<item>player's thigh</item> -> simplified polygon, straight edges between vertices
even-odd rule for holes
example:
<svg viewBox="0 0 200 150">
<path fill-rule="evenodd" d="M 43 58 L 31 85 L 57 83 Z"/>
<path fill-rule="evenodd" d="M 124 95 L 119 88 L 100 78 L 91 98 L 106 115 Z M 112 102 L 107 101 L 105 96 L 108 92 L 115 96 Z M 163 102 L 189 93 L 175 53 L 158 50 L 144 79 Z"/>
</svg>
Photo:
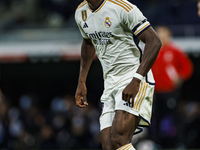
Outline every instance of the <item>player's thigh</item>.
<svg viewBox="0 0 200 150">
<path fill-rule="evenodd" d="M 129 140 L 127 141 L 131 140 L 134 133 L 139 123 L 140 119 L 140 117 L 134 115 L 122 110 L 116 110 L 114 119 L 112 124 L 112 128 L 111 135 L 114 136 L 120 137 L 120 136 L 125 140 Z"/>
<path fill-rule="evenodd" d="M 114 150 L 112 147 L 111 138 L 110 137 L 111 127 L 107 127 L 109 128 L 106 128 L 102 130 L 101 131 L 101 135 L 102 149 L 105 150 Z"/>
</svg>

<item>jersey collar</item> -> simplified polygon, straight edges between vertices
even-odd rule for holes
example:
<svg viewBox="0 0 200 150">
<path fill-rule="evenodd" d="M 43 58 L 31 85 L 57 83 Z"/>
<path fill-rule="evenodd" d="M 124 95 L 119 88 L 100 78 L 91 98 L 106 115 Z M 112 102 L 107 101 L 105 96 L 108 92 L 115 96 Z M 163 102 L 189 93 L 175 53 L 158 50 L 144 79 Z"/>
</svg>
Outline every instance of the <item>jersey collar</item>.
<svg viewBox="0 0 200 150">
<path fill-rule="evenodd" d="M 106 1 L 107 0 L 103 0 L 95 10 L 94 8 L 94 10 L 90 8 L 89 3 L 88 6 L 89 10 L 94 13 L 98 12 L 104 5 Z"/>
</svg>

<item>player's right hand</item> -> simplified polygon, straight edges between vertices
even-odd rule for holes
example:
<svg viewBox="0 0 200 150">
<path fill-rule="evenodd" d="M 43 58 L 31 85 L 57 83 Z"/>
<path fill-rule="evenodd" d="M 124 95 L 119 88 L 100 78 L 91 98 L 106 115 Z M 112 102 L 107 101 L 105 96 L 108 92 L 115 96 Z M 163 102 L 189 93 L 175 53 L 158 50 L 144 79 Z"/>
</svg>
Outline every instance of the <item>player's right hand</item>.
<svg viewBox="0 0 200 150">
<path fill-rule="evenodd" d="M 87 94 L 87 89 L 85 83 L 79 83 L 76 91 L 75 97 L 75 101 L 77 106 L 83 108 L 87 106 L 88 105 L 86 96 Z"/>
</svg>

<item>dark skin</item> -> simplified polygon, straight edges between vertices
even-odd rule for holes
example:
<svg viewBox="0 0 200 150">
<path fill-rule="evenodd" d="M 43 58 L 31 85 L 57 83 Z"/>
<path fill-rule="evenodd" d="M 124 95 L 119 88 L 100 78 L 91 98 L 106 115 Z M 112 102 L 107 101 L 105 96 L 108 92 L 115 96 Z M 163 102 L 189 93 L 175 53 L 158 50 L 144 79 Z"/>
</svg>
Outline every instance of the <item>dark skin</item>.
<svg viewBox="0 0 200 150">
<path fill-rule="evenodd" d="M 157 35 L 153 29 L 154 28 L 150 27 L 147 29 L 141 34 L 138 37 L 141 41 L 145 43 L 144 53 L 142 59 L 142 61 L 137 71 L 136 72 L 141 75 L 143 76 L 147 76 L 146 75 L 153 65 L 156 59 L 159 52 L 161 46 L 161 42 Z M 139 90 L 140 80 L 136 78 L 133 78 L 129 85 L 127 85 L 123 92 L 122 97 L 122 99 L 130 103 L 133 108 L 134 101 L 130 102 L 131 97 L 133 99 L 134 99 Z"/>
<path fill-rule="evenodd" d="M 87 1 L 92 9 L 96 9 L 101 3 L 103 0 L 87 0 Z"/>
<path fill-rule="evenodd" d="M 77 106 L 82 108 L 87 106 L 88 105 L 86 95 L 87 95 L 87 91 L 86 84 L 85 85 L 87 75 L 92 62 L 95 54 L 95 49 L 91 41 L 92 40 L 89 40 L 83 39 L 81 50 L 81 60 L 80 69 L 78 85 L 75 97 Z"/>
<path fill-rule="evenodd" d="M 89 69 L 94 57 L 95 51 L 94 47 L 91 41 L 92 40 L 83 39 L 83 41 L 81 51 L 81 65 L 78 85 L 75 98 L 76 98 L 76 104 L 80 107 L 85 107 L 88 105 L 86 96 L 87 94 L 87 90 L 85 85 L 86 79 Z M 137 71 L 137 73 L 141 74 L 142 76 L 146 76 L 147 73 L 150 69 L 155 61 L 161 46 L 161 43 L 157 35 L 153 29 L 154 28 L 150 27 L 143 32 L 143 33 L 138 36 L 139 39 L 145 43 L 145 47 L 143 56 L 142 61 Z M 130 102 L 130 98 L 134 99 L 139 90 L 140 80 L 136 78 L 133 78 L 131 82 L 127 85 L 122 94 L 122 99 L 130 103 L 133 107 L 134 101 Z"/>
<path fill-rule="evenodd" d="M 138 125 L 140 118 L 138 117 L 123 111 L 118 110 L 115 115 L 112 126 L 102 130 L 101 133 L 102 144 L 103 150 L 113 150 L 131 142 L 132 135 L 133 135 L 135 130 Z M 85 85 L 87 75 L 91 64 L 93 60 L 95 52 L 94 46 L 92 44 L 90 40 L 83 39 L 81 54 L 81 63 L 79 80 L 75 98 L 77 106 L 81 107 L 82 108 L 87 106 L 88 105 L 86 96 L 87 94 L 86 83 Z M 151 27 L 150 27 L 144 31 L 138 38 L 144 42 L 145 44 L 145 48 L 142 61 L 137 71 L 137 73 L 141 74 L 141 75 L 145 76 L 153 64 L 158 54 L 159 50 L 161 46 L 161 43 L 157 35 Z M 140 80 L 136 78 L 133 78 L 131 82 L 127 85 L 123 91 L 122 95 L 122 99 L 130 103 L 130 98 L 134 99 L 139 90 Z M 119 141 L 121 141 L 121 143 L 116 142 L 112 142 L 114 138 L 115 137 L 120 137 Z M 130 104 L 133 106 L 134 101 Z M 126 128 L 129 127 L 131 128 Z"/>
<path fill-rule="evenodd" d="M 116 110 L 115 115 L 112 126 L 104 129 L 101 132 L 102 146 L 103 150 L 113 150 L 118 148 L 131 142 L 131 139 L 140 120 L 140 118 L 129 113 L 121 110 Z M 78 85 L 75 97 L 76 102 L 77 106 L 83 108 L 88 105 L 86 95 L 87 95 L 86 80 L 88 73 L 90 67 L 94 57 L 95 51 L 93 44 L 90 40 L 83 39 L 81 50 L 81 61 L 79 78 Z M 137 71 L 137 73 L 143 76 L 147 76 L 146 75 L 152 66 L 156 59 L 159 52 L 161 46 L 161 42 L 159 38 L 155 32 L 152 27 L 150 27 L 147 29 L 138 36 L 139 39 L 145 43 L 144 53 L 143 56 L 142 61 Z M 134 101 L 130 102 L 131 98 L 134 99 L 137 94 L 139 90 L 140 82 L 141 82 L 138 78 L 133 78 L 131 82 L 126 86 L 122 93 L 122 99 L 130 103 L 133 108 Z M 99 6 L 102 0 L 87 0 L 90 4 L 90 8 L 94 9 Z"/>
</svg>

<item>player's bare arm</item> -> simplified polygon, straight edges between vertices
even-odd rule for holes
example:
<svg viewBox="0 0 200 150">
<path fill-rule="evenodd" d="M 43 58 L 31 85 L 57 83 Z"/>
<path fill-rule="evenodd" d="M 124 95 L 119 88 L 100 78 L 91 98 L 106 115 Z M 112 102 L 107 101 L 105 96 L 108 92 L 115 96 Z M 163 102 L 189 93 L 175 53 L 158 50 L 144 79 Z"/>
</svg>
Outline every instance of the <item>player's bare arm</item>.
<svg viewBox="0 0 200 150">
<path fill-rule="evenodd" d="M 83 39 L 81 50 L 81 57 L 80 70 L 78 84 L 75 96 L 76 104 L 78 106 L 82 108 L 87 106 L 88 105 L 86 95 L 87 95 L 86 80 L 88 73 L 90 67 L 94 57 L 95 51 L 95 49 L 91 41 L 92 40 L 87 39 Z"/>
<path fill-rule="evenodd" d="M 141 41 L 145 43 L 144 53 L 142 59 L 142 61 L 137 71 L 137 73 L 141 74 L 142 76 L 146 76 L 146 75 L 153 65 L 157 57 L 162 44 L 161 43 L 160 39 L 157 34 L 152 27 L 150 27 L 147 29 L 141 34 L 138 37 Z"/>
<path fill-rule="evenodd" d="M 146 75 L 153 65 L 156 59 L 162 44 L 158 36 L 151 26 L 139 35 L 138 37 L 141 41 L 145 43 L 144 53 L 142 59 L 141 63 L 137 71 L 137 73 L 143 76 L 143 77 L 146 76 Z M 133 108 L 134 101 L 133 101 L 139 90 L 139 87 L 141 80 L 136 78 L 133 78 L 131 82 L 127 85 L 122 94 L 122 99 L 130 103 Z"/>
</svg>

